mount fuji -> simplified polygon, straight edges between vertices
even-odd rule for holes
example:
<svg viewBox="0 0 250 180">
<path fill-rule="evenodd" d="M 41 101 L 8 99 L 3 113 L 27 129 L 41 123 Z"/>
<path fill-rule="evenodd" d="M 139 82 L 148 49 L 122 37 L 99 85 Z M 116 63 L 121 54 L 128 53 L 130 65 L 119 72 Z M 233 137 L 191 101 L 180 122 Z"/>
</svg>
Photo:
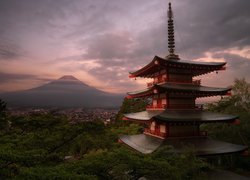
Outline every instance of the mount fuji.
<svg viewBox="0 0 250 180">
<path fill-rule="evenodd" d="M 109 93 L 99 90 L 84 83 L 79 80 L 73 76 L 67 75 L 41 86 L 31 89 L 22 91 L 3 93 L 0 94 L 0 98 L 7 102 L 7 106 L 22 107 L 75 107 L 98 108 L 111 108 L 120 106 L 124 95 L 118 94 Z"/>
</svg>

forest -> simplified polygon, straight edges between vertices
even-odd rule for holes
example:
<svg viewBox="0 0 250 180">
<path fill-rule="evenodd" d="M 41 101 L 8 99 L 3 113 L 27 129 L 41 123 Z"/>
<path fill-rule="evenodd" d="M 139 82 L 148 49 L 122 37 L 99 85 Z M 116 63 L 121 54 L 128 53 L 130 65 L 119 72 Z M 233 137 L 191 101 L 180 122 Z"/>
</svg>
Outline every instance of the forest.
<svg viewBox="0 0 250 180">
<path fill-rule="evenodd" d="M 144 155 L 134 151 L 123 145 L 117 142 L 120 134 L 135 134 L 141 132 L 143 127 L 137 124 L 121 121 L 122 114 L 126 113 L 139 111 L 145 108 L 146 102 L 142 100 L 127 100 L 125 99 L 116 118 L 116 120 L 108 125 L 99 120 L 75 124 L 70 124 L 67 118 L 62 116 L 43 115 L 21 116 L 9 116 L 6 112 L 6 103 L 0 100 L 0 179 L 110 179 L 137 179 L 141 178 L 148 179 L 206 179 L 208 173 L 212 170 L 217 168 L 230 170 L 245 175 L 249 175 L 250 163 L 250 157 L 237 154 L 233 155 L 226 155 L 218 157 L 197 157 L 192 153 L 192 149 L 187 148 L 184 154 L 175 154 L 169 155 L 166 148 L 161 148 L 155 152 L 149 155 Z M 233 94 L 229 97 L 224 97 L 216 103 L 208 104 L 207 107 L 209 111 L 229 113 L 240 115 L 240 119 L 241 123 L 238 125 L 224 124 L 219 123 L 215 124 L 206 124 L 201 127 L 208 132 L 210 136 L 220 140 L 249 146 L 250 142 L 250 84 L 243 79 L 236 79 L 232 89 Z M 217 164 L 219 158 L 221 163 Z"/>
</svg>

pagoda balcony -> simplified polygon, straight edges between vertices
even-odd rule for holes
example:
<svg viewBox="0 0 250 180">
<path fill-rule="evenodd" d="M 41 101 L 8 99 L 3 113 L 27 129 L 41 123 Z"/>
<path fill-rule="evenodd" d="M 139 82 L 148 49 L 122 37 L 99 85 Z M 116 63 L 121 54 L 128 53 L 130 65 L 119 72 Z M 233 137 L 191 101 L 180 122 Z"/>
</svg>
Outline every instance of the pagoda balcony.
<svg viewBox="0 0 250 180">
<path fill-rule="evenodd" d="M 164 110 L 166 107 L 166 105 L 147 105 L 146 108 L 148 110 Z"/>
<path fill-rule="evenodd" d="M 167 133 L 162 133 L 164 132 L 155 131 L 147 128 L 145 129 L 144 130 L 144 134 L 145 134 L 157 137 L 163 139 L 165 139 L 167 135 Z"/>
<path fill-rule="evenodd" d="M 171 79 L 167 82 L 173 83 L 184 84 L 188 84 L 197 85 L 197 86 L 201 85 L 201 80 L 199 79 L 194 80 L 190 81 L 192 82 L 178 79 L 172 79 L 174 78 Z"/>
<path fill-rule="evenodd" d="M 164 79 L 152 82 L 147 83 L 147 87 L 151 87 L 156 84 L 165 83 L 167 82 L 172 83 L 184 84 L 188 84 L 197 85 L 197 86 L 201 85 L 201 80 L 193 80 L 192 82 L 176 79 L 172 79 L 168 81 L 167 80 L 165 77 Z"/>
<path fill-rule="evenodd" d="M 147 83 L 147 87 L 151 87 L 156 84 L 163 83 L 167 82 L 167 78 L 165 78 L 152 82 Z"/>
</svg>

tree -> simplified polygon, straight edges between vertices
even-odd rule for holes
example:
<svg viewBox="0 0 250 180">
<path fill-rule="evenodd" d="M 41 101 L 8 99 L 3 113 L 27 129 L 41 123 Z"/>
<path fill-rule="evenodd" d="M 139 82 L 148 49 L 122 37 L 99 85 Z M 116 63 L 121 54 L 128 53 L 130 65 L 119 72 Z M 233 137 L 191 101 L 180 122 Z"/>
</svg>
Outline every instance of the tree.
<svg viewBox="0 0 250 180">
<path fill-rule="evenodd" d="M 6 103 L 2 100 L 0 98 L 0 128 L 1 130 L 5 128 L 6 128 L 6 127 L 8 123 L 7 119 L 6 118 Z"/>
<path fill-rule="evenodd" d="M 123 104 L 122 105 L 117 115 L 116 120 L 117 121 L 121 120 L 123 116 L 123 114 L 129 113 L 142 111 L 146 110 L 147 100 L 143 99 L 130 99 L 124 98 Z"/>
<path fill-rule="evenodd" d="M 244 79 L 235 79 L 234 84 L 232 87 L 232 96 L 228 97 L 222 98 L 219 102 L 211 104 L 208 104 L 208 109 L 212 111 L 231 113 L 248 112 L 250 112 L 250 84 L 246 82 L 247 81 L 243 78 Z"/>
<path fill-rule="evenodd" d="M 233 95 L 232 97 L 234 100 L 235 101 L 234 106 L 238 106 L 242 108 L 247 111 L 250 111 L 250 84 L 246 82 L 247 81 L 243 78 L 244 79 L 237 79 L 236 78 L 235 83 L 232 89 L 233 91 Z"/>
</svg>

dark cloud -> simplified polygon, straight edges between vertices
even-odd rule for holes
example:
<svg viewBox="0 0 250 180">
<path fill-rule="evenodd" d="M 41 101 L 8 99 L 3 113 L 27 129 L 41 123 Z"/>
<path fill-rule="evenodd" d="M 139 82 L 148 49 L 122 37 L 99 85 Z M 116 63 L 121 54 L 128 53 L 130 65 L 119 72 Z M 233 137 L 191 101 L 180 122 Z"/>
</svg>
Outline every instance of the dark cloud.
<svg viewBox="0 0 250 180">
<path fill-rule="evenodd" d="M 22 80 L 33 80 L 46 81 L 44 82 L 49 81 L 53 79 L 38 77 L 40 76 L 29 74 L 20 74 L 10 73 L 6 73 L 0 72 L 0 84 L 6 83 L 9 82 L 14 82 Z"/>
<path fill-rule="evenodd" d="M 181 6 L 177 7 L 175 12 L 176 18 L 176 23 L 178 26 L 178 30 L 182 37 L 182 41 L 177 44 L 181 53 L 186 53 L 189 57 L 194 58 L 198 58 L 203 55 L 204 52 L 219 50 L 234 47 L 243 47 L 250 44 L 250 39 L 248 30 L 250 27 L 250 13 L 249 9 L 250 5 L 250 1 L 246 0 L 242 0 L 238 1 L 234 0 L 220 1 L 211 1 L 199 0 L 194 2 L 193 0 L 188 0 Z"/>
<path fill-rule="evenodd" d="M 88 42 L 87 49 L 87 53 L 83 55 L 83 58 L 90 59 L 102 59 L 111 60 L 116 62 L 115 59 L 127 58 L 129 54 L 132 49 L 131 48 L 133 42 L 131 36 L 128 32 L 123 32 L 119 33 L 106 33 L 102 35 L 96 36 L 93 40 L 92 38 L 87 41 Z"/>
<path fill-rule="evenodd" d="M 230 74 L 230 79 L 241 78 L 245 78 L 250 81 L 250 75 L 249 71 L 250 67 L 250 59 L 245 57 L 243 57 L 239 55 L 228 53 L 216 53 L 212 56 L 215 58 L 222 58 L 226 59 L 227 63 L 227 70 Z M 227 78 L 229 78 L 228 76 Z"/>
</svg>

